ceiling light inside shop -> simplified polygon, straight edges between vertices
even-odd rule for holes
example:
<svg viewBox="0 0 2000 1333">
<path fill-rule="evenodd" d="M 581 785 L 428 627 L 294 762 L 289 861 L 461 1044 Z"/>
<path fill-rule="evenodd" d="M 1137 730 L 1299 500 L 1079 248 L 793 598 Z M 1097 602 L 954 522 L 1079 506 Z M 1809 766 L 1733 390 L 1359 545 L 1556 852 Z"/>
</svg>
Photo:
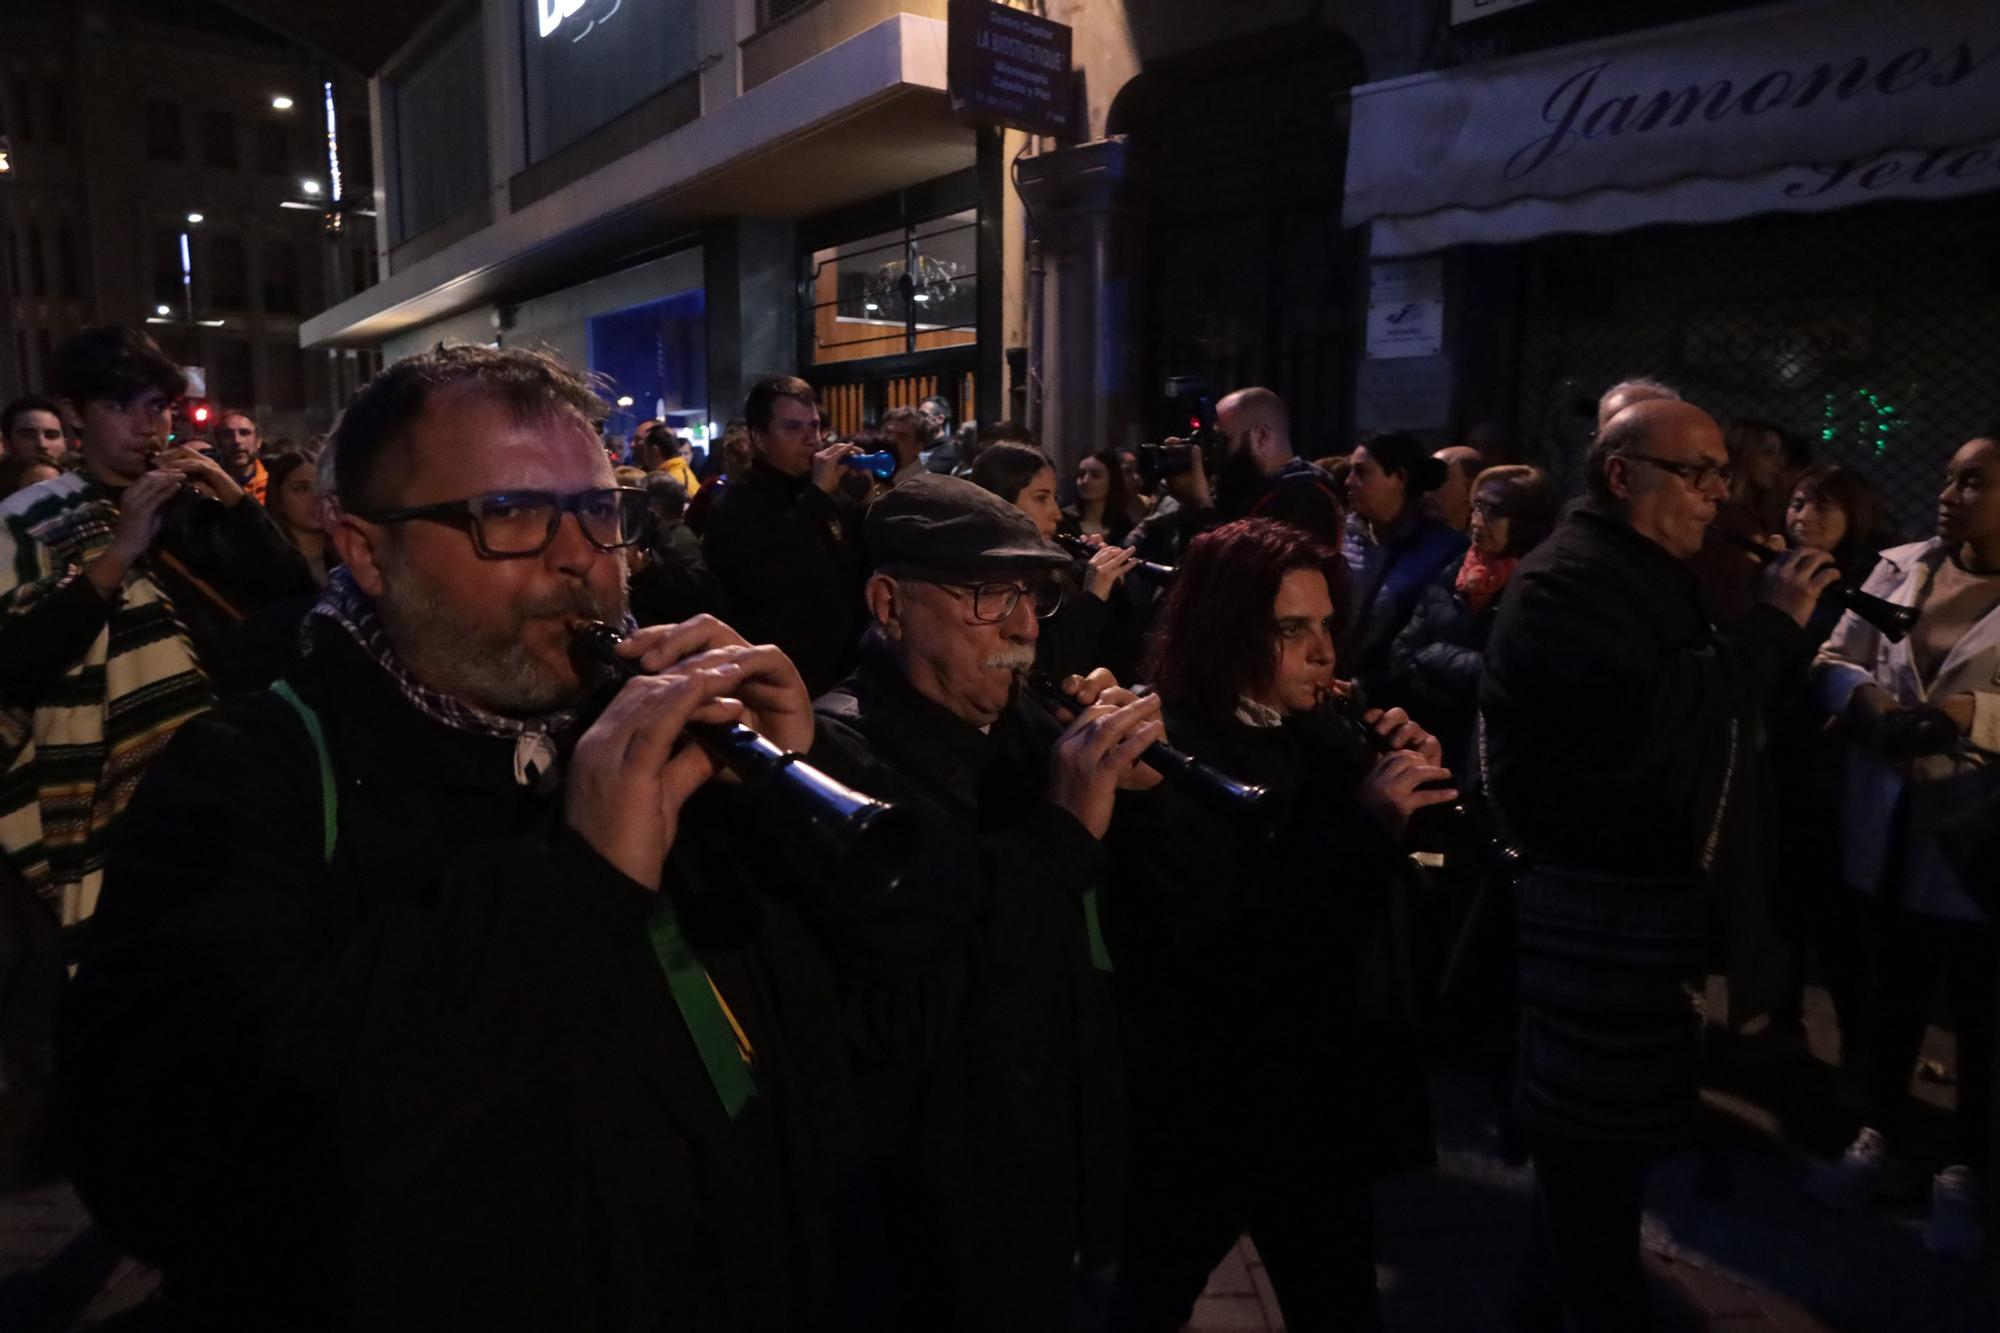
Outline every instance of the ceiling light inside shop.
<svg viewBox="0 0 2000 1333">
<path fill-rule="evenodd" d="M 274 95 L 271 99 L 270 106 L 275 110 L 283 111 L 292 109 L 295 103 L 291 97 L 283 95 Z"/>
</svg>

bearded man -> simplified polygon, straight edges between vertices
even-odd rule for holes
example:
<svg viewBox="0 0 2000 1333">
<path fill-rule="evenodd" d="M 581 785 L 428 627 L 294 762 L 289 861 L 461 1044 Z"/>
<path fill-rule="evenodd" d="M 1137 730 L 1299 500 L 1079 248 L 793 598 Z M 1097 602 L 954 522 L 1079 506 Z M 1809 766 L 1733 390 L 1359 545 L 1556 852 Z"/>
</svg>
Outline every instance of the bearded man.
<svg viewBox="0 0 2000 1333">
<path fill-rule="evenodd" d="M 571 658 L 574 620 L 625 621 L 624 551 L 645 533 L 646 493 L 616 489 L 594 425 L 604 408 L 577 374 L 530 350 L 447 347 L 395 363 L 355 396 L 334 434 L 342 568 L 307 622 L 303 663 L 287 680 L 187 725 L 136 796 L 73 994 L 62 1058 L 75 1177 L 96 1219 L 165 1274 L 165 1297 L 184 1327 L 322 1329 L 816 1329 L 827 1319 L 832 1226 L 818 1203 L 839 1152 L 842 1056 L 815 947 L 750 881 L 734 851 L 750 837 L 748 797 L 709 783 L 716 764 L 682 735 L 689 720 L 744 720 L 789 749 L 809 748 L 814 724 L 804 684 L 778 649 L 751 647 L 711 618 L 639 631 L 622 648 L 644 672 L 615 689 Z"/>
</svg>

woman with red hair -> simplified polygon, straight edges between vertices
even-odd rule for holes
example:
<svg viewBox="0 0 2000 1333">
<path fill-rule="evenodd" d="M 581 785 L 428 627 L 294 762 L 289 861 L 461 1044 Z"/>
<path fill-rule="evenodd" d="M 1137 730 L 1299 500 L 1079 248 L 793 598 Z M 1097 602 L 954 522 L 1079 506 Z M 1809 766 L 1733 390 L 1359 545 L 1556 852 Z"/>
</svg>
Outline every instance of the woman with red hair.
<svg viewBox="0 0 2000 1333">
<path fill-rule="evenodd" d="M 1426 1164 L 1432 1154 L 1422 1081 L 1408 1029 L 1392 1022 L 1406 971 L 1391 940 L 1407 939 L 1393 887 L 1402 872 L 1404 826 L 1417 809 L 1451 800 L 1436 741 L 1398 710 L 1368 716 L 1389 754 L 1328 729 L 1319 708 L 1335 683 L 1333 550 L 1288 523 L 1252 518 L 1200 536 L 1185 553 L 1155 646 L 1155 680 L 1174 743 L 1237 777 L 1271 788 L 1284 816 L 1270 836 L 1168 786 L 1120 805 L 1104 918 L 1127 1053 L 1133 1123 L 1127 1237 L 1111 1308 L 1116 1333 L 1164 1333 L 1185 1324 L 1211 1270 L 1246 1230 L 1255 1240 L 1291 1329 L 1377 1329 L 1369 1182 L 1382 1171 Z"/>
</svg>

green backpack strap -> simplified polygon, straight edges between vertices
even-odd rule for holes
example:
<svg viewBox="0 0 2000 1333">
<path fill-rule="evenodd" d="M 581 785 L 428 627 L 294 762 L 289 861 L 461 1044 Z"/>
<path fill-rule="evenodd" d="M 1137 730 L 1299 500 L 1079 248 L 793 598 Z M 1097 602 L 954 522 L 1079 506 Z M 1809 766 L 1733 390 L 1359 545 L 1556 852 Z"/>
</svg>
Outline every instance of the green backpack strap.
<svg viewBox="0 0 2000 1333">
<path fill-rule="evenodd" d="M 323 858 L 329 865 L 333 858 L 338 833 L 338 792 L 330 753 L 319 716 L 315 710 L 299 696 L 288 681 L 280 680 L 270 687 L 272 693 L 287 703 L 298 715 L 316 752 L 320 777 L 323 831 Z"/>
</svg>

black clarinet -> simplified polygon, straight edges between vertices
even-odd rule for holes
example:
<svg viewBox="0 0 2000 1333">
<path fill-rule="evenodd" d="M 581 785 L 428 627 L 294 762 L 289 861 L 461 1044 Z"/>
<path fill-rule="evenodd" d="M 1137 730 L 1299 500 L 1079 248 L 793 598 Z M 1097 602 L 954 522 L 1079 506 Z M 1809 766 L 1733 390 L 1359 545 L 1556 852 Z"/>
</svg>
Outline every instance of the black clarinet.
<svg viewBox="0 0 2000 1333">
<path fill-rule="evenodd" d="M 1488 815 L 1458 799 L 1451 803 L 1418 810 L 1410 818 L 1410 828 L 1416 842 L 1427 842 L 1446 849 L 1463 848 L 1491 875 L 1512 876 L 1526 864 L 1523 853 L 1499 834 Z M 1365 771 L 1384 755 L 1394 752 L 1395 747 L 1365 717 L 1365 709 L 1355 696 L 1327 692 L 1311 716 L 1350 760 Z"/>
<path fill-rule="evenodd" d="M 1277 816 L 1279 803 L 1270 790 L 1260 785 L 1243 782 L 1192 755 L 1163 742 L 1154 742 L 1141 754 L 1142 761 L 1185 792 L 1250 825 L 1268 827 Z M 1032 675 L 1022 677 L 1021 692 L 1059 728 L 1058 710 L 1080 711 L 1085 705 L 1061 689 L 1058 682 Z"/>
<path fill-rule="evenodd" d="M 1101 549 L 1077 538 L 1064 534 L 1059 534 L 1053 539 L 1057 544 L 1079 560 L 1086 563 Z M 1171 579 L 1177 574 L 1177 567 L 1151 561 L 1137 560 L 1131 569 L 1162 580 Z"/>
<path fill-rule="evenodd" d="M 857 889 L 887 893 L 898 889 L 914 858 L 919 835 L 916 815 L 907 809 L 877 800 L 841 783 L 742 723 L 689 722 L 685 729 L 724 766 L 770 801 L 783 817 L 804 826 L 819 850 L 840 865 L 850 885 Z M 588 662 L 607 668 L 622 681 L 644 673 L 637 660 L 616 652 L 623 636 L 603 621 L 584 621 L 573 626 L 573 648 Z"/>
<path fill-rule="evenodd" d="M 1821 595 L 1854 614 L 1878 630 L 1891 643 L 1901 642 L 1913 628 L 1919 616 L 1918 608 L 1899 604 L 1866 592 L 1843 579 L 1827 587 Z M 1769 565 L 1782 555 L 1749 537 L 1711 528 L 1713 535 L 1748 552 L 1761 564 Z"/>
</svg>

